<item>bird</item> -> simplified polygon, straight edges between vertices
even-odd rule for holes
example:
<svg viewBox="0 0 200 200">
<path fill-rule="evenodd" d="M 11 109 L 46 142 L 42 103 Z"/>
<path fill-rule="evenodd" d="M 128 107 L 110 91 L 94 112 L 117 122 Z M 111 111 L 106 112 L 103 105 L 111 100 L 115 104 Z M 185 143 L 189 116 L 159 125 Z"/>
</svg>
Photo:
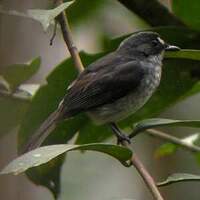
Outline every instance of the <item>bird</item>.
<svg viewBox="0 0 200 200">
<path fill-rule="evenodd" d="M 66 94 L 55 111 L 44 121 L 37 131 L 33 134 L 25 145 L 23 152 L 26 152 L 32 150 L 41 145 L 46 138 L 56 126 L 61 121 L 74 117 L 80 113 L 85 113 L 98 125 L 106 124 L 110 126 L 112 131 L 117 137 L 118 142 L 127 141 L 130 143 L 130 138 L 120 130 L 120 129 L 116 123 L 122 120 L 133 114 L 145 104 L 156 90 L 160 83 L 162 71 L 162 63 L 165 51 L 177 51 L 181 49 L 175 45 L 170 45 L 163 40 L 158 33 L 149 31 L 145 31 L 134 33 L 122 41 L 116 50 L 106 55 L 89 65 L 72 83 L 68 88 Z"/>
</svg>

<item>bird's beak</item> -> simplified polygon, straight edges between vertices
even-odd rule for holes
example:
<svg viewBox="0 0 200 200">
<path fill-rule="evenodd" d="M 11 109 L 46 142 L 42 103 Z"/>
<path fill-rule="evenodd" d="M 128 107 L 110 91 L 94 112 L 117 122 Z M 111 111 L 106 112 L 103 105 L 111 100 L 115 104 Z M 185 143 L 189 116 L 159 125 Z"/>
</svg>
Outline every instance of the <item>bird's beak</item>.
<svg viewBox="0 0 200 200">
<path fill-rule="evenodd" d="M 168 51 L 177 51 L 182 50 L 178 47 L 173 45 L 166 44 L 165 50 Z"/>
</svg>

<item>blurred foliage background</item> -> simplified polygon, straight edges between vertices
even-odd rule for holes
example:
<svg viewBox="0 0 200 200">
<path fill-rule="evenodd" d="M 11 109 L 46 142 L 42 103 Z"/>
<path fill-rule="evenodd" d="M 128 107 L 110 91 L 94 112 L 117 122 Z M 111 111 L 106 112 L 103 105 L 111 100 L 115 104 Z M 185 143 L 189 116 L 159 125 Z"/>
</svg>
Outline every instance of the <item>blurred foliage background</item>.
<svg viewBox="0 0 200 200">
<path fill-rule="evenodd" d="M 67 51 L 59 30 L 52 47 L 49 43 L 53 30 L 52 25 L 45 34 L 40 24 L 34 20 L 13 15 L 13 10 L 23 13 L 28 9 L 52 9 L 52 1 L 12 0 L 1 0 L 0 25 L 0 87 L 1 91 L 0 100 L 0 125 L 1 149 L 0 168 L 17 155 L 17 149 L 25 143 L 28 137 L 56 107 L 64 95 L 68 86 L 77 75 Z M 66 10 L 75 42 L 82 52 L 81 57 L 85 66 L 110 51 L 116 48 L 120 41 L 129 34 L 142 30 L 153 30 L 159 32 L 166 41 L 185 49 L 200 49 L 200 17 L 199 12 L 200 4 L 198 0 L 171 0 L 162 1 L 150 0 L 75 0 L 77 1 Z M 67 155 L 66 159 L 61 157 L 43 166 L 27 171 L 28 180 L 23 174 L 17 177 L 7 176 L 0 177 L 0 198 L 9 200 L 18 199 L 54 199 L 53 195 L 61 200 L 67 198 L 71 200 L 82 199 L 112 200 L 125 199 L 150 199 L 151 197 L 141 179 L 134 170 L 125 168 L 113 159 L 99 153 L 90 152 L 85 154 L 74 152 Z M 134 122 L 145 118 L 158 117 L 181 119 L 199 119 L 200 115 L 199 98 L 200 57 L 198 55 L 195 59 L 165 58 L 163 76 L 161 84 L 157 92 L 145 106 L 134 115 L 120 124 L 125 130 L 129 131 Z M 183 150 L 173 151 L 169 146 L 162 151 L 157 149 L 164 143 L 143 133 L 133 139 L 133 146 L 153 176 L 158 180 L 163 180 L 170 174 L 176 172 L 200 173 L 199 156 Z M 105 126 L 95 127 L 86 116 L 81 115 L 65 123 L 61 123 L 46 141 L 45 144 L 62 143 L 72 140 L 79 144 L 94 142 L 116 142 L 111 136 L 111 132 Z M 165 187 L 161 190 L 165 198 L 173 200 L 180 198 L 184 200 L 193 199 L 199 199 L 199 183 L 178 183 L 180 184 Z M 171 134 L 176 135 L 182 138 L 191 134 L 198 133 L 200 129 L 192 128 L 176 128 L 166 127 L 162 129 Z M 36 187 L 33 183 L 47 187 Z M 75 135 L 79 129 L 79 136 Z M 7 14 L 2 13 L 7 10 Z"/>
</svg>

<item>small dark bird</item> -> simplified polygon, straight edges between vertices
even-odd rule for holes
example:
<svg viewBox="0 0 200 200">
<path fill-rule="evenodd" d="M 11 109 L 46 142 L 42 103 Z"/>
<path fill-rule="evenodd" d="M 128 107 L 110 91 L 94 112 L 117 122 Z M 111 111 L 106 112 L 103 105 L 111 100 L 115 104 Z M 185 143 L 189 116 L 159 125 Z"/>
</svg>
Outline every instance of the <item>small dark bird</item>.
<svg viewBox="0 0 200 200">
<path fill-rule="evenodd" d="M 96 124 L 109 124 L 120 142 L 124 140 L 131 142 L 128 136 L 122 133 L 115 123 L 127 117 L 135 112 L 144 105 L 154 92 L 160 83 L 162 68 L 162 62 L 165 51 L 175 51 L 180 50 L 178 47 L 170 45 L 164 42 L 157 33 L 151 32 L 138 32 L 123 41 L 115 51 L 101 58 L 87 67 L 69 87 L 66 95 L 58 107 L 44 122 L 36 132 L 30 139 L 25 147 L 24 152 L 28 151 L 35 148 L 40 145 L 49 134 L 56 126 L 57 123 L 65 119 L 73 117 L 82 112 L 86 112 Z"/>
</svg>

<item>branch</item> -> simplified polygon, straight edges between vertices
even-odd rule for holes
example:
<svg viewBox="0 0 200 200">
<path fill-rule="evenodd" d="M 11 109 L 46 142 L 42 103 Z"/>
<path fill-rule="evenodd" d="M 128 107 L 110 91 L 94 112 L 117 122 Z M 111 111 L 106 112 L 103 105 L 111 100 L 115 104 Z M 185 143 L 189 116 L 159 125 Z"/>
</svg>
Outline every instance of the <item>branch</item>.
<svg viewBox="0 0 200 200">
<path fill-rule="evenodd" d="M 148 171 L 138 157 L 134 151 L 133 154 L 133 155 L 130 161 L 131 161 L 131 163 L 136 169 L 141 176 L 145 183 L 155 200 L 164 200 L 164 199 L 161 194 L 156 184 L 156 183 L 152 177 L 149 173 Z M 122 145 L 128 148 L 132 151 L 131 146 L 126 142 L 122 142 Z"/>
<path fill-rule="evenodd" d="M 75 65 L 80 74 L 84 69 L 77 49 L 73 42 L 71 33 L 70 29 L 65 12 L 62 12 L 57 18 L 58 22 L 60 23 L 63 36 L 64 39 L 69 50 Z M 151 192 L 155 200 L 164 200 L 161 195 L 157 187 L 155 182 L 143 165 L 135 153 L 131 160 L 132 165 L 134 166 L 142 177 L 147 186 Z M 62 0 L 58 0 L 57 2 L 56 0 L 57 5 L 61 4 L 62 2 Z M 128 145 L 129 144 L 122 144 L 128 148 L 129 148 Z"/>
<path fill-rule="evenodd" d="M 130 10 L 135 13 L 142 18 L 148 23 L 152 26 L 185 26 L 185 24 L 179 19 L 175 16 L 163 5 L 156 0 L 118 0 L 118 1 Z"/>
<path fill-rule="evenodd" d="M 184 148 L 193 152 L 200 152 L 200 148 L 199 146 L 188 143 L 174 136 L 172 136 L 168 134 L 158 130 L 153 129 L 150 129 L 146 130 L 147 133 L 152 136 L 157 137 L 163 140 L 176 144 Z"/>
<path fill-rule="evenodd" d="M 65 11 L 63 11 L 57 18 L 57 20 L 59 23 L 61 27 L 63 37 L 66 44 L 70 53 L 75 66 L 79 72 L 80 74 L 84 69 L 84 68 L 79 55 L 78 50 L 74 43 L 73 42 L 71 31 L 69 25 Z M 63 3 L 63 1 L 61 0 L 57 0 L 56 3 L 57 6 Z"/>
<path fill-rule="evenodd" d="M 143 179 L 146 184 L 148 188 L 152 194 L 155 200 L 164 200 L 164 199 L 161 194 L 154 180 L 150 174 L 148 172 L 141 161 L 140 160 L 135 153 L 134 153 L 131 159 L 131 162 L 133 165 L 137 170 Z"/>
</svg>

